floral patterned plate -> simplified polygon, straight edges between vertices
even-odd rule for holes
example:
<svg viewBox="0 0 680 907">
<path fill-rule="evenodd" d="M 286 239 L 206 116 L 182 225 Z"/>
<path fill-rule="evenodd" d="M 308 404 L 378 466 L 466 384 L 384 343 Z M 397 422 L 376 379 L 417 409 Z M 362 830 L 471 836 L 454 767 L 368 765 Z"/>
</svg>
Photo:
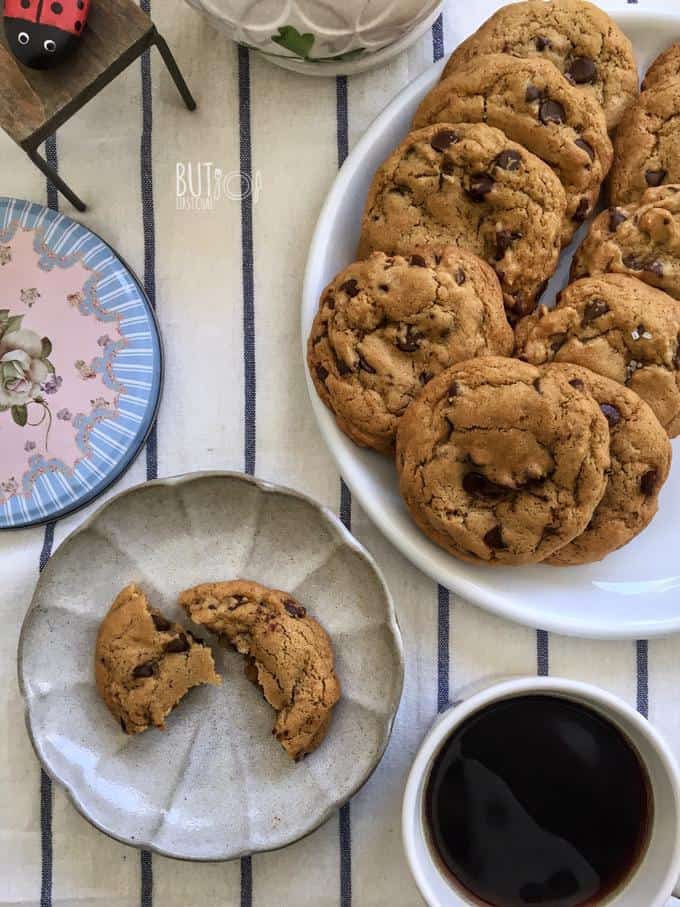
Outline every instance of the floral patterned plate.
<svg viewBox="0 0 680 907">
<path fill-rule="evenodd" d="M 133 461 L 154 422 L 162 381 L 162 350 L 153 311 L 136 278 L 110 247 L 88 229 L 65 216 L 34 203 L 0 197 L 0 528 L 17 528 L 56 519 L 88 503 L 112 484 Z"/>
</svg>

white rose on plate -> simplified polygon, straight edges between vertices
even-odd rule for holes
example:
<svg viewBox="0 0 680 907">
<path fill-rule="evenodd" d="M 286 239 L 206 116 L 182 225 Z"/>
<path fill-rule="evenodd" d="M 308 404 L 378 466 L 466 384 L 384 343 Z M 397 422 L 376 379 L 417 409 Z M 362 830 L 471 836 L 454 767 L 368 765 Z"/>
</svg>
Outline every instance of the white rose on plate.
<svg viewBox="0 0 680 907">
<path fill-rule="evenodd" d="M 22 316 L 11 316 L 3 309 L 0 313 L 0 410 L 11 409 L 17 423 L 25 425 L 26 405 L 34 401 L 41 402 L 41 384 L 47 380 L 54 369 L 48 358 L 52 348 L 49 338 L 41 338 L 36 332 L 21 327 Z"/>
</svg>

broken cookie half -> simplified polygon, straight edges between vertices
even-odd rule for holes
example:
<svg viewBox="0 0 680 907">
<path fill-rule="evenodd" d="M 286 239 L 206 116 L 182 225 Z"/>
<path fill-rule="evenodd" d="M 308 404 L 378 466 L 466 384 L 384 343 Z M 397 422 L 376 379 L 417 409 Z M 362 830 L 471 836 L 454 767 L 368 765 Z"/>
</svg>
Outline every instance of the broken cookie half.
<svg viewBox="0 0 680 907">
<path fill-rule="evenodd" d="M 96 645 L 95 674 L 98 691 L 111 712 L 119 721 L 124 731 L 129 734 L 140 733 L 152 725 L 163 729 L 166 717 L 192 687 L 204 684 L 221 684 L 221 678 L 216 672 L 212 653 L 209 647 L 178 624 L 168 619 L 150 605 L 145 595 L 135 584 L 130 584 L 120 592 L 100 626 Z"/>
<path fill-rule="evenodd" d="M 226 640 L 247 658 L 245 670 L 247 676 L 258 683 L 266 699 L 278 713 L 273 733 L 291 758 L 297 760 L 316 749 L 324 738 L 330 723 L 333 708 L 340 696 L 340 686 L 334 670 L 334 656 L 329 636 L 317 621 L 307 616 L 305 608 L 287 593 L 271 589 L 246 580 L 202 584 L 182 593 L 180 603 L 192 620 Z"/>
</svg>

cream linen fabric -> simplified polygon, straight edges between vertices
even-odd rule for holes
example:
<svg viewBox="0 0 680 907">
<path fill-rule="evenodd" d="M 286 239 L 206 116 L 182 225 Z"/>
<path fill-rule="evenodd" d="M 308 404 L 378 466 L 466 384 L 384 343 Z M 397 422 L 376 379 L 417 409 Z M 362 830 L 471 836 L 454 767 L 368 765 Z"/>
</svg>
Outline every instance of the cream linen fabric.
<svg viewBox="0 0 680 907">
<path fill-rule="evenodd" d="M 338 510 L 341 483 L 316 427 L 305 387 L 298 326 L 302 275 L 313 226 L 344 151 L 343 120 L 346 100 L 349 148 L 393 95 L 431 64 L 441 36 L 436 29 L 385 68 L 343 81 L 300 77 L 241 52 L 180 0 L 153 0 L 151 14 L 169 41 L 199 102 L 198 111 L 188 114 L 155 54 L 151 64 L 152 130 L 149 119 L 149 85 L 136 63 L 59 131 L 56 150 L 61 171 L 91 206 L 80 219 L 108 240 L 153 288 L 166 351 L 167 374 L 157 433 L 157 469 L 160 477 L 200 469 L 253 469 L 261 477 L 298 488 Z M 75 812 L 60 789 L 43 781 L 26 734 L 16 679 L 16 651 L 19 629 L 43 558 L 53 540 L 40 528 L 0 535 L 0 690 L 4 731 L 0 748 L 0 904 L 75 907 L 251 907 L 327 907 L 410 907 L 421 903 L 406 866 L 400 837 L 400 803 L 405 777 L 416 748 L 439 708 L 460 688 L 490 675 L 544 671 L 598 683 L 646 711 L 680 756 L 680 711 L 676 705 L 680 674 L 680 638 L 649 642 L 588 642 L 547 635 L 498 619 L 445 592 L 413 567 L 371 525 L 357 506 L 351 507 L 352 530 L 378 559 L 396 600 L 407 654 L 406 685 L 393 739 L 378 771 L 346 810 L 308 838 L 282 852 L 254 857 L 251 862 L 195 865 L 147 857 L 100 834 Z M 211 211 L 176 210 L 176 164 L 210 162 L 227 174 L 238 171 L 250 151 L 253 171 L 252 237 L 253 255 L 254 369 L 244 367 L 243 248 L 249 249 L 248 208 L 237 199 L 220 199 Z M 0 134 L 0 193 L 46 202 L 46 183 L 17 147 Z M 451 0 L 444 8 L 443 43 L 449 51 L 500 4 L 491 0 Z M 144 453 L 110 493 L 146 479 L 148 463 Z M 86 517 L 88 510 L 59 522 L 54 531 L 54 547 Z M 652 0 L 641 0 L 640 13 L 652 8 Z M 627 6 L 622 0 L 612 0 L 609 9 Z M 147 114 L 142 142 L 142 103 Z M 62 212 L 75 213 L 59 199 Z"/>
</svg>

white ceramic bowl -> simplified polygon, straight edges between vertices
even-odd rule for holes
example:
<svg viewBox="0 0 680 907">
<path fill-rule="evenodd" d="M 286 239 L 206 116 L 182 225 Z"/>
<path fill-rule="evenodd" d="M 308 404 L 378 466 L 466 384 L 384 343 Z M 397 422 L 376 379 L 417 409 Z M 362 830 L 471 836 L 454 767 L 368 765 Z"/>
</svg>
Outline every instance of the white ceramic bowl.
<svg viewBox="0 0 680 907">
<path fill-rule="evenodd" d="M 207 16 L 214 26 L 236 41 L 260 52 L 277 65 L 307 74 L 330 76 L 360 72 L 382 64 L 418 39 L 434 21 L 443 5 L 442 0 L 346 0 L 342 3 L 331 4 L 322 0 L 187 0 L 190 4 Z"/>
<path fill-rule="evenodd" d="M 560 633 L 602 638 L 638 638 L 680 631 L 680 523 L 677 503 L 680 499 L 680 462 L 676 462 L 661 496 L 659 513 L 646 531 L 626 547 L 598 564 L 581 567 L 557 568 L 542 566 L 515 568 L 488 567 L 462 563 L 431 542 L 412 521 L 400 497 L 394 467 L 388 458 L 357 446 L 339 431 L 333 417 L 318 397 L 308 373 L 308 387 L 319 426 L 342 475 L 370 517 L 407 558 L 441 584 L 472 601 L 510 619 Z M 303 292 L 302 319 L 303 356 L 321 292 L 333 276 L 355 258 L 363 204 L 373 173 L 408 131 L 411 119 L 421 99 L 438 80 L 444 62 L 435 65 L 403 90 L 377 118 L 347 158 L 336 179 L 319 218 L 310 249 Z M 633 10 L 614 13 L 614 17 L 633 41 L 639 63 L 643 68 L 680 33 L 680 13 L 646 14 Z M 567 284 L 570 258 L 577 241 L 562 257 L 561 264 L 546 293 L 546 301 Z M 673 443 L 679 461 L 680 441 Z"/>
</svg>

